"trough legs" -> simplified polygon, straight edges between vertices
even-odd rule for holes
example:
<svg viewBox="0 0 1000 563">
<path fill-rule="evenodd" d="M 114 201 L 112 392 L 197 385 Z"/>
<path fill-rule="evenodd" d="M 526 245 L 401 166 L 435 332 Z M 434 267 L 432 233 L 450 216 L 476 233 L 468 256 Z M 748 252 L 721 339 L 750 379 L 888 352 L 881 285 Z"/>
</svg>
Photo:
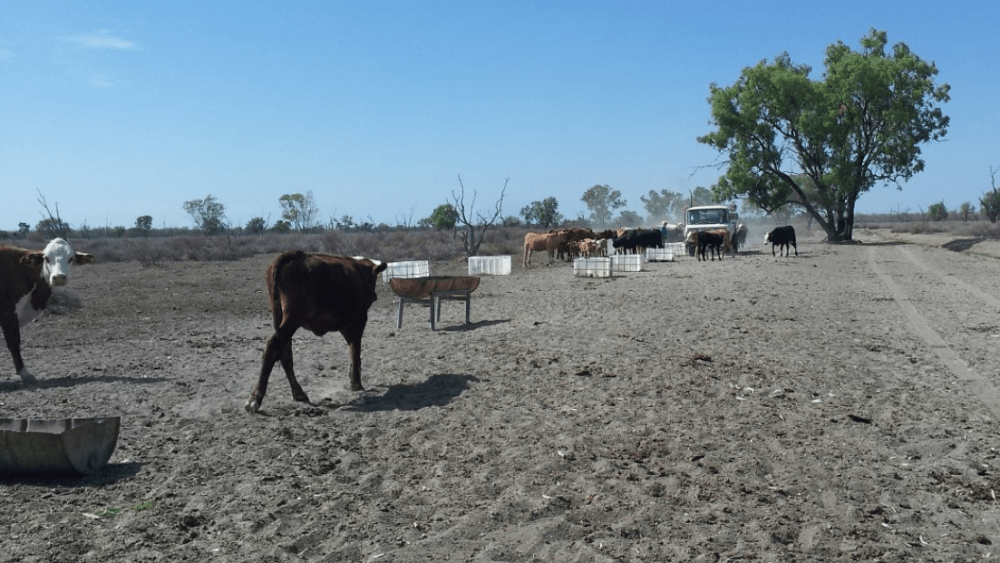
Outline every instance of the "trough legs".
<svg viewBox="0 0 1000 563">
<path fill-rule="evenodd" d="M 441 301 L 446 299 L 453 300 L 463 300 L 465 303 L 465 324 L 469 324 L 471 316 L 471 292 L 467 291 L 462 291 L 451 290 L 442 292 L 433 292 L 428 299 L 411 299 L 403 297 L 399 297 L 399 305 L 397 315 L 397 329 L 401 328 L 402 324 L 403 310 L 405 303 L 415 303 L 428 306 L 429 310 L 429 322 L 431 330 L 436 330 L 435 322 L 440 321 Z"/>
</svg>

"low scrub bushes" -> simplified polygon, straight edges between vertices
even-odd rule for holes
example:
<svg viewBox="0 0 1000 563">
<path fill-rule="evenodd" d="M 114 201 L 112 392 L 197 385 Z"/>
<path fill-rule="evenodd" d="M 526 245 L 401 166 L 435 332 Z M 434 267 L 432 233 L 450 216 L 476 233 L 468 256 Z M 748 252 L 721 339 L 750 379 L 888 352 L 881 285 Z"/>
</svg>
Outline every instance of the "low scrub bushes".
<svg viewBox="0 0 1000 563">
<path fill-rule="evenodd" d="M 99 262 L 135 261 L 146 267 L 174 261 L 232 261 L 256 255 L 275 254 L 288 250 L 296 250 L 353 256 L 363 256 L 385 261 L 418 260 L 447 261 L 464 255 L 461 233 L 450 230 L 423 230 L 372 232 L 349 232 L 331 230 L 321 233 L 271 233 L 260 236 L 219 236 L 184 235 L 169 237 L 116 237 L 70 240 L 78 250 L 94 254 Z M 488 230 L 480 250 L 481 255 L 517 254 L 521 252 L 525 229 L 518 227 L 499 227 Z M 43 246 L 45 240 L 32 241 L 32 246 Z"/>
</svg>

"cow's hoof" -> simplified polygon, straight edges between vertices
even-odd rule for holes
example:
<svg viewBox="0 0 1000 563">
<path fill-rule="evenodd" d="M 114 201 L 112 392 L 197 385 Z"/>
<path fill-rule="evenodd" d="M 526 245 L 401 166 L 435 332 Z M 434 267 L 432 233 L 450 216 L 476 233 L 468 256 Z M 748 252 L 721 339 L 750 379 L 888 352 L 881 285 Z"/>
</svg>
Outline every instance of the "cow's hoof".
<svg viewBox="0 0 1000 563">
<path fill-rule="evenodd" d="M 252 414 L 252 415 L 257 413 L 260 407 L 259 403 L 255 400 L 248 400 L 245 405 L 245 409 L 247 413 Z"/>
<path fill-rule="evenodd" d="M 18 374 L 21 378 L 23 383 L 31 385 L 34 385 L 38 383 L 37 378 L 31 374 L 26 367 L 19 370 Z"/>
</svg>

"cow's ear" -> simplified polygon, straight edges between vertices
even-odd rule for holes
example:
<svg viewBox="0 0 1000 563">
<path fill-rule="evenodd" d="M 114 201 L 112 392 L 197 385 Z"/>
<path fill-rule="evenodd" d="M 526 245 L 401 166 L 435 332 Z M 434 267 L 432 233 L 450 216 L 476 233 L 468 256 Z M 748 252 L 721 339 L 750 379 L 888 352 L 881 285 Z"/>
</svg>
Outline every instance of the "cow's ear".
<svg viewBox="0 0 1000 563">
<path fill-rule="evenodd" d="M 21 257 L 21 262 L 34 266 L 41 266 L 44 262 L 44 254 L 40 252 L 33 252 L 25 255 Z"/>
<path fill-rule="evenodd" d="M 373 271 L 373 273 L 377 275 L 383 271 L 387 268 L 388 263 L 384 261 L 383 261 L 376 265 Z"/>
<path fill-rule="evenodd" d="M 92 263 L 96 260 L 95 259 L 94 255 L 84 253 L 76 252 L 73 261 L 74 264 L 82 265 Z"/>
</svg>

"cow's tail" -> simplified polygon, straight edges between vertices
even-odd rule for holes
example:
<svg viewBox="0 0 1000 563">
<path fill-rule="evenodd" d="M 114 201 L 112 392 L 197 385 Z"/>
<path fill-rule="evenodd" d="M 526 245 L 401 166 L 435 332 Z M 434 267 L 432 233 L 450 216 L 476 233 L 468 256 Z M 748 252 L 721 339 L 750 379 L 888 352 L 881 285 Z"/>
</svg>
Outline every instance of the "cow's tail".
<svg viewBox="0 0 1000 563">
<path fill-rule="evenodd" d="M 290 251 L 282 254 L 273 262 L 266 272 L 266 282 L 269 289 L 269 305 L 271 309 L 274 328 L 277 330 L 280 326 L 283 320 L 283 312 L 280 299 L 281 291 L 280 283 L 282 270 L 291 263 L 304 260 L 306 254 L 301 251 Z"/>
</svg>

